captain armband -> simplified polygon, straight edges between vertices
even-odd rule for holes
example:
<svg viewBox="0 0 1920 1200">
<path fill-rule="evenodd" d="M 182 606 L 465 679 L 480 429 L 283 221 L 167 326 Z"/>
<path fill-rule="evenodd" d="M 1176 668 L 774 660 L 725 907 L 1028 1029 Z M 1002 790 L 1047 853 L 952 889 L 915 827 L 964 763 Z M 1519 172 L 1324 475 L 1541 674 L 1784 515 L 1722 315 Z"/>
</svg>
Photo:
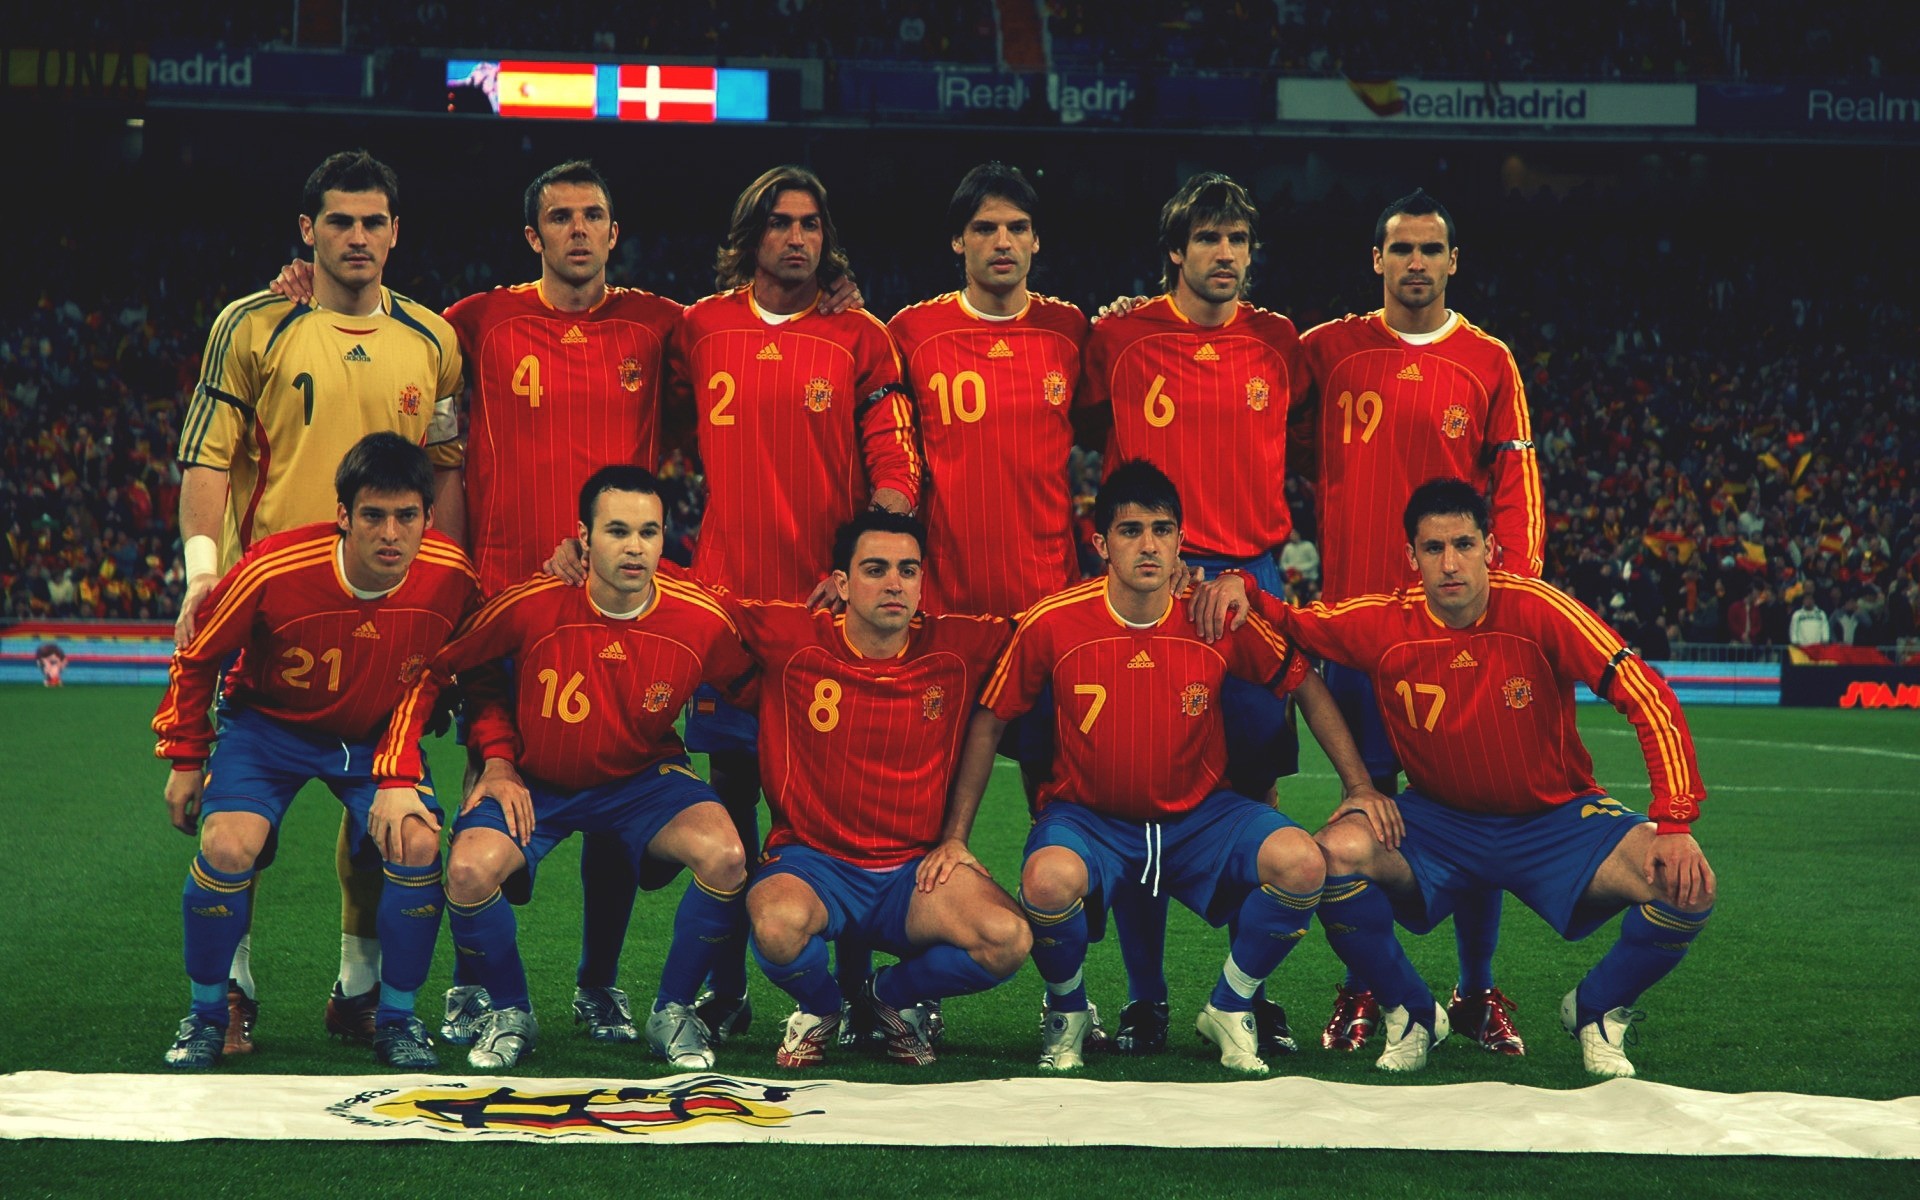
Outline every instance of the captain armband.
<svg viewBox="0 0 1920 1200">
<path fill-rule="evenodd" d="M 1595 694 L 1602 699 L 1606 699 L 1617 673 L 1619 665 L 1627 659 L 1634 656 L 1634 651 L 1629 647 L 1623 646 L 1611 656 L 1595 690 Z"/>
<path fill-rule="evenodd" d="M 890 395 L 910 396 L 909 390 L 897 383 L 888 383 L 860 400 L 856 407 L 855 413 L 856 421 L 877 404 L 883 401 Z"/>
</svg>

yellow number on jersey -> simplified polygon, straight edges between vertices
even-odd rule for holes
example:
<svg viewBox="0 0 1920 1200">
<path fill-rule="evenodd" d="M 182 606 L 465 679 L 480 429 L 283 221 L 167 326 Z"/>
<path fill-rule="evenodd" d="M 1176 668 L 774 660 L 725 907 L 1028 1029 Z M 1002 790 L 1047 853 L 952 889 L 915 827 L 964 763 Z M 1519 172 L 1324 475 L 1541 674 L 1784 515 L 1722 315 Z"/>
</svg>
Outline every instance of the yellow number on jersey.
<svg viewBox="0 0 1920 1200">
<path fill-rule="evenodd" d="M 1145 418 L 1149 425 L 1155 428 L 1164 428 L 1173 421 L 1175 414 L 1175 404 L 1173 398 L 1163 390 L 1166 383 L 1165 375 L 1156 375 L 1145 397 L 1143 408 Z"/>
<path fill-rule="evenodd" d="M 285 651 L 285 657 L 292 663 L 280 675 L 282 682 L 293 688 L 305 690 L 312 686 L 306 678 L 312 671 L 317 661 L 328 668 L 326 690 L 331 693 L 339 692 L 342 651 L 334 647 L 323 652 L 317 660 L 312 653 L 301 647 L 292 647 Z"/>
<path fill-rule="evenodd" d="M 1104 686 L 1096 684 L 1076 684 L 1073 690 L 1076 696 L 1091 696 L 1091 703 L 1079 724 L 1079 729 L 1083 734 L 1089 733 L 1101 713 L 1107 698 L 1107 692 Z"/>
<path fill-rule="evenodd" d="M 818 681 L 814 693 L 813 702 L 808 709 L 808 717 L 813 727 L 820 732 L 830 732 L 836 728 L 840 721 L 839 703 L 843 695 L 841 685 L 830 677 Z"/>
<path fill-rule="evenodd" d="M 581 672 L 574 672 L 563 688 L 559 686 L 559 675 L 555 669 L 549 668 L 539 672 L 538 680 L 544 687 L 541 717 L 552 718 L 557 711 L 560 719 L 569 724 L 578 724 L 585 720 L 591 712 L 590 700 L 579 691 L 585 680 Z"/>
<path fill-rule="evenodd" d="M 1370 442 L 1383 415 L 1383 404 L 1381 396 L 1376 391 L 1368 390 L 1361 392 L 1357 400 L 1351 391 L 1343 391 L 1337 401 L 1343 413 L 1343 444 L 1350 444 L 1353 439 L 1353 431 L 1356 408 L 1363 427 L 1361 434 L 1362 444 Z"/>
<path fill-rule="evenodd" d="M 1411 684 L 1403 679 L 1395 684 L 1395 691 L 1403 700 L 1409 725 L 1429 731 L 1435 728 L 1446 701 L 1446 691 L 1442 686 L 1430 684 Z M 1423 720 L 1416 715 L 1415 695 L 1431 698 L 1432 703 Z"/>
<path fill-rule="evenodd" d="M 541 367 L 539 358 L 531 353 L 520 359 L 511 382 L 511 387 L 515 394 L 527 397 L 530 407 L 536 408 L 540 407 L 543 391 L 541 381 Z"/>
<path fill-rule="evenodd" d="M 734 377 L 727 371 L 718 371 L 711 376 L 707 385 L 710 391 L 718 390 L 721 394 L 709 411 L 709 422 L 715 426 L 733 426 L 736 422 L 736 415 L 725 411 L 735 396 L 736 384 Z"/>
<path fill-rule="evenodd" d="M 956 414 L 962 423 L 976 423 L 984 417 L 987 406 L 984 381 L 979 373 L 969 370 L 956 374 L 950 384 L 946 373 L 937 373 L 928 381 L 938 397 L 943 424 L 951 425 Z"/>
</svg>

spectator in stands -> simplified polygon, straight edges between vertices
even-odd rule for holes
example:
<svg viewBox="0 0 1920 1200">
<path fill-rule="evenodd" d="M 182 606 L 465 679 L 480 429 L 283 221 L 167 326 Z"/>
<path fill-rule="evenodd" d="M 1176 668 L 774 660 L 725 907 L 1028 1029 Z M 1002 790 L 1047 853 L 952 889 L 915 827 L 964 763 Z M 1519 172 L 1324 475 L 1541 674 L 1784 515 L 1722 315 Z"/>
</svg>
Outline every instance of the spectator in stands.
<svg viewBox="0 0 1920 1200">
<path fill-rule="evenodd" d="M 1812 589 L 1808 588 L 1802 593 L 1800 607 L 1792 612 L 1789 627 L 1789 645 L 1801 647 L 1825 644 L 1833 640 L 1827 613 L 1818 606 L 1817 598 Z"/>
</svg>

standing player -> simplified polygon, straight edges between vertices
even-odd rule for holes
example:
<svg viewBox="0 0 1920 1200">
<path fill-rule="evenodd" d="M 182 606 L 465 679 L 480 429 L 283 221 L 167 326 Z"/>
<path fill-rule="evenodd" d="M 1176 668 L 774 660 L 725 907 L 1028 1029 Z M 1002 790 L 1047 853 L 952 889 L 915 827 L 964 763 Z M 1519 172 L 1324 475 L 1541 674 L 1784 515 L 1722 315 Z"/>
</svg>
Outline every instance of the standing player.
<svg viewBox="0 0 1920 1200">
<path fill-rule="evenodd" d="M 183 423 L 178 454 L 183 471 L 179 515 L 188 580 L 176 629 L 176 644 L 185 645 L 195 633 L 199 609 L 216 580 L 259 538 L 312 522 L 332 520 L 326 485 L 345 452 L 367 433 L 390 430 L 428 448 L 435 468 L 433 499 L 438 530 L 459 544 L 465 536 L 460 444 L 453 406 L 463 366 L 453 331 L 437 314 L 382 286 L 383 269 L 397 237 L 397 178 L 389 168 L 361 150 L 329 156 L 306 180 L 299 221 L 302 237 L 316 255 L 312 302 L 298 303 L 264 291 L 243 298 L 225 308 L 210 333 L 200 378 Z M 326 1013 L 329 1032 L 369 1039 L 378 998 L 377 954 L 369 955 L 380 877 L 372 873 L 343 888 L 342 971 Z M 228 1053 L 249 1053 L 257 1008 L 250 968 L 250 943 L 244 936 L 236 953 Z M 339 858 L 349 857 L 344 831 Z"/>
<path fill-rule="evenodd" d="M 1175 896 L 1211 924 L 1233 926 L 1230 952 L 1195 1028 L 1220 1048 L 1222 1065 L 1246 1073 L 1265 1074 L 1252 1007 L 1255 992 L 1305 933 L 1319 899 L 1325 867 L 1311 836 L 1275 809 L 1225 788 L 1226 747 L 1221 715 L 1222 681 L 1231 673 L 1281 693 L 1298 687 L 1309 724 L 1347 785 L 1348 800 L 1376 800 L 1356 751 L 1318 677 L 1269 626 L 1253 625 L 1216 649 L 1202 642 L 1171 589 L 1170 572 L 1182 544 L 1181 502 L 1173 483 L 1153 465 L 1133 460 L 1111 471 L 1096 501 L 1096 548 L 1109 565 L 1107 576 L 1065 590 L 1030 609 L 982 695 L 955 783 L 955 809 L 969 812 L 983 793 L 1004 723 L 1027 709 L 1048 685 L 1055 696 L 1057 752 L 1022 871 L 1021 896 L 1034 930 L 1033 958 L 1050 993 L 1040 1064 L 1046 1071 L 1079 1068 L 1089 1020 L 1082 972 L 1088 937 L 1086 905 L 1102 903 L 1122 880 L 1147 882 L 1151 893 Z"/>
<path fill-rule="evenodd" d="M 826 943 L 848 937 L 901 956 L 865 985 L 865 1003 L 892 1059 L 920 1066 L 934 1061 L 923 1000 L 983 991 L 1010 977 L 1027 957 L 1031 936 L 1019 909 L 965 847 L 976 807 L 949 803 L 949 788 L 973 699 L 1009 636 L 1009 622 L 991 617 L 917 615 L 924 578 L 925 528 L 909 516 L 874 510 L 855 517 L 835 537 L 832 580 L 845 615 L 793 604 L 745 602 L 734 610 L 742 634 L 764 673 L 757 686 L 766 783 L 773 821 L 761 867 L 748 897 L 755 955 L 766 975 L 798 1001 L 775 1059 L 784 1068 L 818 1065 L 841 1020 L 841 992 L 828 968 Z"/>
<path fill-rule="evenodd" d="M 1453 219 L 1437 200 L 1418 190 L 1387 205 L 1374 230 L 1373 268 L 1385 285 L 1382 309 L 1319 325 L 1302 338 L 1320 393 L 1317 406 L 1307 405 L 1293 445 L 1308 477 L 1316 477 L 1325 601 L 1329 604 L 1411 583 L 1403 534 L 1395 520 L 1418 482 L 1441 475 L 1464 478 L 1491 496 L 1496 566 L 1531 578 L 1540 576 L 1544 541 L 1544 504 L 1527 403 L 1516 363 L 1507 347 L 1446 308 L 1446 286 L 1459 265 Z M 1512 1003 L 1494 986 L 1492 963 L 1502 910 L 1499 891 L 1461 893 L 1453 915 L 1461 972 L 1449 1010 L 1453 1025 L 1490 1051 L 1517 1056 L 1525 1047 L 1508 1014 Z M 1387 795 L 1397 791 L 1398 764 L 1365 673 L 1329 662 L 1326 679 L 1358 741 L 1377 788 Z M 1330 1049 L 1356 1050 L 1365 1044 L 1379 1016 L 1378 1003 L 1351 979 L 1342 984 L 1321 1041 Z M 1262 590 L 1281 595 L 1282 589 L 1261 578 Z"/>
<path fill-rule="evenodd" d="M 1605 1077 L 1633 1075 L 1622 1041 L 1640 1014 L 1629 1006 L 1678 964 L 1712 912 L 1715 878 L 1690 830 L 1705 797 L 1687 727 L 1672 691 L 1592 611 L 1542 581 L 1495 569 L 1488 505 L 1476 484 L 1442 477 L 1417 487 L 1403 511 L 1408 555 L 1421 586 L 1297 610 L 1259 591 L 1251 603 L 1310 652 L 1367 670 L 1409 786 L 1393 803 L 1375 797 L 1345 806 L 1318 835 L 1329 863 L 1322 913 L 1330 944 L 1384 1006 L 1383 1070 L 1416 1071 L 1448 1031 L 1449 1020 L 1393 935 L 1394 920 L 1421 934 L 1445 918 L 1463 889 L 1510 890 L 1570 941 L 1583 938 L 1626 909 L 1618 941 L 1560 1005 L 1563 1025 L 1579 1041 L 1586 1070 Z M 1583 682 L 1630 719 L 1639 737 L 1653 791 L 1652 821 L 1630 811 L 1600 790 L 1576 726 L 1575 681 Z M 1228 615 L 1248 604 L 1243 576 L 1233 575 L 1200 589 L 1193 607 L 1204 634 L 1217 632 Z"/>
<path fill-rule="evenodd" d="M 1273 551 L 1286 542 L 1292 519 L 1279 485 L 1287 459 L 1289 410 L 1309 391 L 1310 377 L 1293 324 L 1285 317 L 1246 302 L 1252 258 L 1258 247 L 1258 210 L 1244 188 L 1226 175 L 1205 172 L 1190 179 L 1162 208 L 1159 234 L 1165 294 L 1097 323 L 1085 351 L 1088 399 L 1111 417 L 1108 464 L 1141 457 L 1164 469 L 1193 501 L 1184 558 L 1210 573 L 1230 566 L 1248 570 L 1278 592 L 1281 586 Z M 1118 1048 L 1149 1052 L 1163 1046 L 1169 1017 L 1163 962 L 1166 904 L 1144 902 L 1135 889 L 1122 889 L 1112 900 L 1131 993 L 1114 1040 Z M 1229 771 L 1235 788 L 1246 795 L 1267 796 L 1277 778 L 1297 769 L 1297 742 L 1285 702 L 1234 678 L 1221 699 L 1228 716 Z M 1283 1011 L 1262 998 L 1255 1006 L 1267 1055 L 1292 1052 Z"/>
<path fill-rule="evenodd" d="M 884 327 L 865 310 L 828 315 L 819 309 L 823 290 L 848 272 L 820 179 L 802 167 L 784 166 L 766 171 L 739 195 L 715 268 L 719 293 L 690 306 L 673 349 L 672 369 L 694 392 L 697 451 L 705 471 L 708 497 L 693 567 L 698 578 L 743 598 L 794 601 L 825 594 L 828 548 L 838 527 L 866 506 L 906 513 L 917 503 L 921 471 L 911 403 L 902 386 L 898 357 Z M 756 805 L 760 786 L 753 718 L 703 689 L 688 717 L 688 748 L 709 753 L 713 785 L 733 814 L 743 845 L 758 845 Z M 746 1002 L 745 941 L 725 952 L 700 1010 L 718 1040 L 745 1026 L 751 1014 Z"/>
<path fill-rule="evenodd" d="M 456 821 L 448 872 L 449 928 L 477 986 L 486 988 L 492 1007 L 476 1022 L 469 1064 L 484 1069 L 513 1067 L 537 1042 L 538 1031 L 517 946 L 517 924 L 503 886 L 527 898 L 540 860 L 572 832 L 613 834 L 624 848 L 636 878 L 642 856 L 687 866 L 694 875 L 683 896 L 646 1035 L 655 1052 L 679 1069 L 710 1069 L 713 1050 L 691 1004 L 717 947 L 744 926 L 745 854 L 723 807 L 690 767 L 673 727 L 678 713 L 702 679 L 730 681 L 750 668 L 730 619 L 700 588 L 655 574 L 664 540 L 664 514 L 656 480 L 645 468 L 617 464 L 596 472 L 580 490 L 578 535 L 587 549 L 590 575 L 584 590 L 555 578 L 538 577 L 495 596 L 460 629 L 394 714 L 379 764 L 388 787 L 407 788 L 422 774 L 417 738 L 445 680 L 509 658 L 514 668 L 506 702 L 482 698 L 470 735 L 487 764 Z"/>
<path fill-rule="evenodd" d="M 438 810 L 423 779 L 424 800 L 375 792 L 373 743 L 395 706 L 478 596 L 476 578 L 459 548 L 431 527 L 433 470 L 424 451 L 401 436 L 384 432 L 361 439 L 337 466 L 335 523 L 305 526 L 260 540 L 210 594 L 193 638 L 175 654 L 166 695 L 153 722 L 158 754 L 173 762 L 165 796 L 174 826 L 192 835 L 198 822 L 201 848 L 184 890 L 185 954 L 193 1006 L 165 1060 L 174 1067 L 203 1069 L 219 1062 L 229 1035 L 228 967 L 250 917 L 252 876 L 275 856 L 279 823 L 296 792 L 311 779 L 325 782 L 347 809 L 357 855 L 383 865 L 387 881 L 377 914 L 384 955 L 373 1045 L 378 1061 L 402 1070 L 432 1069 L 439 1063 L 413 1010 L 415 993 L 428 972 L 442 905 Z M 223 667 L 238 652 L 217 747 L 209 714 Z"/>
</svg>

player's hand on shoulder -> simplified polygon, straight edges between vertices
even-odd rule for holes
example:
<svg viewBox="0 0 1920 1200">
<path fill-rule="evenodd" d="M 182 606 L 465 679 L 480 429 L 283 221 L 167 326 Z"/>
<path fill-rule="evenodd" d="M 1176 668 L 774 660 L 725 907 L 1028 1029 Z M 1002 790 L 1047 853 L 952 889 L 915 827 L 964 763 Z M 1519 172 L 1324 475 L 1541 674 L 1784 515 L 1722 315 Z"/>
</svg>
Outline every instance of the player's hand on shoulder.
<svg viewBox="0 0 1920 1200">
<path fill-rule="evenodd" d="M 969 867 L 990 878 L 990 872 L 976 859 L 963 840 L 952 838 L 939 843 L 922 861 L 916 871 L 917 888 L 920 892 L 929 893 L 948 880 L 957 868 Z"/>
<path fill-rule="evenodd" d="M 1397 850 L 1405 834 L 1404 821 L 1396 801 L 1380 792 L 1369 783 L 1347 788 L 1332 817 L 1336 820 L 1350 813 L 1359 813 L 1364 817 L 1377 840 L 1390 850 Z"/>
<path fill-rule="evenodd" d="M 1124 316 L 1135 308 L 1149 302 L 1151 297 L 1140 295 L 1135 296 L 1121 296 L 1100 307 L 1094 319 L 1096 322 L 1112 317 Z"/>
<path fill-rule="evenodd" d="M 1216 641 L 1227 633 L 1244 625 L 1250 615 L 1251 603 L 1244 581 L 1238 574 L 1228 573 L 1216 579 L 1197 581 L 1189 598 L 1189 615 L 1202 639 L 1209 642 Z"/>
<path fill-rule="evenodd" d="M 819 312 L 823 315 L 833 315 L 846 311 L 865 309 L 864 297 L 857 283 L 850 274 L 842 274 L 820 295 Z"/>
<path fill-rule="evenodd" d="M 1690 833 L 1657 834 L 1652 840 L 1643 868 L 1647 882 L 1683 909 L 1711 903 L 1716 893 L 1715 876 L 1698 843 Z"/>
<path fill-rule="evenodd" d="M 570 537 L 561 541 L 556 547 L 552 555 L 541 567 L 543 573 L 560 579 L 573 586 L 580 586 L 586 582 L 587 573 L 583 543 L 576 537 Z"/>
<path fill-rule="evenodd" d="M 377 790 L 368 816 L 367 831 L 384 859 L 389 862 L 400 861 L 404 853 L 404 823 L 409 818 L 416 818 L 437 835 L 440 829 L 440 820 L 426 807 L 414 786 L 385 787 Z"/>
<path fill-rule="evenodd" d="M 164 791 L 164 798 L 168 808 L 170 823 L 181 832 L 190 836 L 195 834 L 205 782 L 204 767 L 187 770 L 171 769 Z"/>
<path fill-rule="evenodd" d="M 268 286 L 268 290 L 299 304 L 309 303 L 314 297 L 313 283 L 314 271 L 313 263 L 296 259 L 287 264 Z"/>
<path fill-rule="evenodd" d="M 911 507 L 905 494 L 894 488 L 881 488 L 874 491 L 870 500 L 870 507 L 898 514 L 906 514 L 910 512 Z"/>
<path fill-rule="evenodd" d="M 530 793 L 514 765 L 504 758 L 488 758 L 480 776 L 465 797 L 460 811 L 463 815 L 475 808 L 483 799 L 491 798 L 499 804 L 507 821 L 509 834 L 522 846 L 528 844 L 535 825 L 533 805 Z"/>
<path fill-rule="evenodd" d="M 821 579 L 811 591 L 803 603 L 808 610 L 824 609 L 835 614 L 844 613 L 846 606 L 845 601 L 840 597 L 831 576 Z"/>
<path fill-rule="evenodd" d="M 193 577 L 189 580 L 183 595 L 181 609 L 175 624 L 175 644 L 177 648 L 185 647 L 193 638 L 197 631 L 198 612 L 217 581 L 217 576 L 204 574 Z"/>
</svg>

